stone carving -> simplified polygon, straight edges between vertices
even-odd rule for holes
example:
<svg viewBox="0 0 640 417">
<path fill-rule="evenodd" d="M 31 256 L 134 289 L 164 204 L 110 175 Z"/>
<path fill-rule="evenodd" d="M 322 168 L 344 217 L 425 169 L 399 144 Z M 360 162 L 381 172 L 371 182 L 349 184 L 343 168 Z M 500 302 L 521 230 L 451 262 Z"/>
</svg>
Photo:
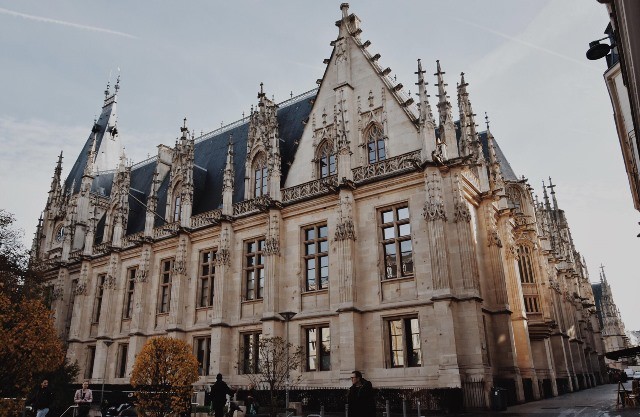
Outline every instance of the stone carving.
<svg viewBox="0 0 640 417">
<path fill-rule="evenodd" d="M 503 247 L 502 242 L 499 236 L 497 231 L 494 230 L 489 233 L 488 238 L 488 246 L 494 246 L 494 245 L 500 248 L 502 248 Z"/>
<path fill-rule="evenodd" d="M 103 286 L 104 290 L 105 289 L 111 290 L 116 288 L 116 278 L 118 274 L 118 259 L 117 255 L 113 254 L 110 258 L 110 262 Z"/>
<path fill-rule="evenodd" d="M 226 248 L 221 248 L 216 254 L 216 256 L 214 262 L 216 266 L 229 266 L 230 264 L 230 253 L 228 249 Z"/>
<path fill-rule="evenodd" d="M 135 282 L 146 282 L 148 277 L 151 251 L 147 245 L 142 252 L 141 258 L 139 266 L 136 271 Z"/>
<path fill-rule="evenodd" d="M 265 242 L 265 246 L 263 252 L 266 255 L 279 255 L 280 253 L 279 242 L 278 238 L 274 237 L 268 237 Z"/>
<path fill-rule="evenodd" d="M 350 239 L 351 240 L 356 240 L 355 228 L 352 220 L 348 219 L 343 222 L 338 224 L 336 227 L 336 231 L 334 236 L 334 240 L 338 241 Z"/>
<path fill-rule="evenodd" d="M 173 272 L 176 274 L 186 274 L 187 270 L 186 265 L 187 250 L 186 246 L 187 246 L 186 238 L 182 237 L 179 242 L 178 247 L 176 251 L 176 256 L 174 264 Z"/>
<path fill-rule="evenodd" d="M 423 210 L 423 216 L 427 222 L 439 220 L 446 221 L 446 217 L 444 204 L 442 198 L 441 180 L 438 174 L 434 173 L 430 177 L 428 173 L 426 182 L 427 190 L 427 200 L 424 205 Z"/>
</svg>

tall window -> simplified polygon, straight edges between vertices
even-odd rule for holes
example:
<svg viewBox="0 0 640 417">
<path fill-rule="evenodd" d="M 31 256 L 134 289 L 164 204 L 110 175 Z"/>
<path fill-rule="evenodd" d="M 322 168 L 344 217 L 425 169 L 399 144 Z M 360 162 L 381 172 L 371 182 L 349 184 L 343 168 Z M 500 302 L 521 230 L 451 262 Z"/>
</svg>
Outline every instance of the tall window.
<svg viewBox="0 0 640 417">
<path fill-rule="evenodd" d="M 174 206 L 173 215 L 174 213 L 173 220 L 175 222 L 180 221 L 181 217 L 181 196 L 178 192 L 174 200 Z"/>
<path fill-rule="evenodd" d="M 211 349 L 211 336 L 207 337 L 198 337 L 194 339 L 194 352 L 198 362 L 198 371 L 200 376 L 209 376 L 209 365 Z"/>
<path fill-rule="evenodd" d="M 409 209 L 405 204 L 400 206 L 396 206 L 380 211 L 380 224 L 384 257 L 385 277 L 387 279 L 409 276 L 413 275 L 412 245 L 411 238 L 411 227 L 409 221 Z"/>
<path fill-rule="evenodd" d="M 158 307 L 158 313 L 168 313 L 170 309 L 171 286 L 172 284 L 172 272 L 174 261 L 174 259 L 169 259 L 161 261 L 161 270 L 160 289 Z"/>
<path fill-rule="evenodd" d="M 540 312 L 539 301 L 537 296 L 525 296 L 524 298 L 525 310 L 528 313 L 538 313 Z"/>
<path fill-rule="evenodd" d="M 245 251 L 245 268 L 246 286 L 245 299 L 250 300 L 263 299 L 264 283 L 264 263 L 263 252 L 265 243 L 265 239 L 257 239 L 252 241 L 246 242 Z"/>
<path fill-rule="evenodd" d="M 214 264 L 216 253 L 214 250 L 205 250 L 200 253 L 200 267 L 199 272 L 200 272 L 197 296 L 197 307 L 207 307 L 212 305 L 214 293 L 213 289 L 215 273 L 215 264 Z"/>
<path fill-rule="evenodd" d="M 386 156 L 384 138 L 384 134 L 380 125 L 374 123 L 371 125 L 366 134 L 367 141 L 368 159 L 370 164 L 380 161 L 384 160 Z"/>
<path fill-rule="evenodd" d="M 93 324 L 99 322 L 101 311 L 102 302 L 104 291 L 104 285 L 106 278 L 106 274 L 100 274 L 97 278 L 97 284 L 93 309 L 92 320 Z"/>
<path fill-rule="evenodd" d="M 130 319 L 133 311 L 134 292 L 135 284 L 135 279 L 137 268 L 131 268 L 127 270 L 127 277 L 126 290 L 124 299 L 123 318 L 126 319 Z"/>
<path fill-rule="evenodd" d="M 254 181 L 254 197 L 264 196 L 268 194 L 268 177 L 267 160 L 264 154 L 260 154 L 255 160 L 253 165 Z"/>
<path fill-rule="evenodd" d="M 126 377 L 127 363 L 128 348 L 128 344 L 119 344 L 118 349 L 117 365 L 116 372 L 116 378 L 122 378 Z"/>
<path fill-rule="evenodd" d="M 518 258 L 518 263 L 521 280 L 521 282 L 526 283 L 535 283 L 535 278 L 532 266 L 531 258 L 530 254 L 530 250 L 528 246 L 520 245 L 517 249 L 519 257 Z"/>
<path fill-rule="evenodd" d="M 306 271 L 306 291 L 312 291 L 328 288 L 329 279 L 328 236 L 328 229 L 326 224 L 308 227 L 304 229 L 304 259 Z"/>
<path fill-rule="evenodd" d="M 242 373 L 247 374 L 254 374 L 259 373 L 259 346 L 262 335 L 261 332 L 254 332 L 252 333 L 245 333 L 241 335 L 242 339 Z"/>
<path fill-rule="evenodd" d="M 390 361 L 391 367 L 416 367 L 421 366 L 421 351 L 419 327 L 417 318 L 402 318 L 400 319 L 393 319 L 387 321 L 389 343 Z"/>
<path fill-rule="evenodd" d="M 336 155 L 333 149 L 333 145 L 329 140 L 325 140 L 320 146 L 318 150 L 318 156 L 319 170 L 320 178 L 324 178 L 336 173 Z"/>
<path fill-rule="evenodd" d="M 328 325 L 306 328 L 306 371 L 325 371 L 331 369 L 330 358 L 330 329 Z"/>
<path fill-rule="evenodd" d="M 85 379 L 91 379 L 93 374 L 94 364 L 95 362 L 96 346 L 94 345 L 90 346 L 88 346 L 87 350 L 87 354 L 85 372 Z"/>
</svg>

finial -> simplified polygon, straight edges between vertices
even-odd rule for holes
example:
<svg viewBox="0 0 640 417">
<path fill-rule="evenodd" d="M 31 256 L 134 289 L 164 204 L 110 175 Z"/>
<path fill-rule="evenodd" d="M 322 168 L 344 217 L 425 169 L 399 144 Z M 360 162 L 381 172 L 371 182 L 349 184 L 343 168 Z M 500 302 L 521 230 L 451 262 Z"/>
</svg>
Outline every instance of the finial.
<svg viewBox="0 0 640 417">
<path fill-rule="evenodd" d="M 466 83 L 464 77 L 464 72 L 461 72 L 461 80 L 460 85 L 466 85 Z"/>
<path fill-rule="evenodd" d="M 260 93 L 258 94 L 258 98 L 260 98 L 264 97 L 263 85 L 264 85 L 262 81 L 260 84 Z"/>
<path fill-rule="evenodd" d="M 552 190 L 550 192 L 551 194 L 555 194 L 555 190 L 553 189 L 557 186 L 553 184 L 552 181 L 551 177 L 549 177 L 549 183 L 550 185 L 546 187 Z"/>
<path fill-rule="evenodd" d="M 120 74 L 118 74 L 116 82 L 114 89 L 115 89 L 115 94 L 117 94 L 120 88 L 119 84 L 120 82 Z M 118 68 L 118 73 L 120 70 L 118 66 Z"/>
<path fill-rule="evenodd" d="M 110 80 L 107 83 L 107 84 L 106 88 L 104 92 L 105 96 L 105 100 L 107 99 L 110 93 Z M 110 78 L 110 76 L 108 77 Z"/>
<path fill-rule="evenodd" d="M 488 132 L 490 129 L 490 125 L 488 115 L 486 111 L 485 114 L 485 121 L 487 129 Z"/>
<path fill-rule="evenodd" d="M 340 8 L 342 12 L 342 18 L 345 19 L 349 16 L 348 15 L 349 3 L 342 3 L 340 6 Z"/>
</svg>

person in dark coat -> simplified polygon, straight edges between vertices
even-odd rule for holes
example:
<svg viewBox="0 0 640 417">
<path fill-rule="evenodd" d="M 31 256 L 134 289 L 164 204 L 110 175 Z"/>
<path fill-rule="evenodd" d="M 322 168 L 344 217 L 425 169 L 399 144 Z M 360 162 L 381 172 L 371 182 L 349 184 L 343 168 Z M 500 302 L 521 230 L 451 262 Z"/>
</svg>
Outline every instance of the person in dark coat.
<svg viewBox="0 0 640 417">
<path fill-rule="evenodd" d="M 348 417 L 375 417 L 376 413 L 376 404 L 374 391 L 371 382 L 363 378 L 360 371 L 353 371 L 351 377 L 352 385 L 349 389 L 348 396 Z"/>
<path fill-rule="evenodd" d="M 36 417 L 46 417 L 47 413 L 49 412 L 50 406 L 53 401 L 53 393 L 48 386 L 48 380 L 44 379 L 41 383 L 40 387 L 36 390 L 29 402 L 33 407 L 36 411 Z"/>
<path fill-rule="evenodd" d="M 227 395 L 233 396 L 235 390 L 231 389 L 222 379 L 222 374 L 218 373 L 216 377 L 216 382 L 211 386 L 211 390 L 210 395 L 211 395 L 212 407 L 214 411 L 216 417 L 224 417 L 224 407 L 226 403 L 227 399 Z"/>
</svg>

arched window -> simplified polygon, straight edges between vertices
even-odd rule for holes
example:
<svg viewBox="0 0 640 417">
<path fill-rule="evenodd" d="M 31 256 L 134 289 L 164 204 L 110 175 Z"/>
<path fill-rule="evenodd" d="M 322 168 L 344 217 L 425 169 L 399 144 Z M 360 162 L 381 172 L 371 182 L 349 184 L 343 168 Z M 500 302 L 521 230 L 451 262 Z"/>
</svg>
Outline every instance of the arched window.
<svg viewBox="0 0 640 417">
<path fill-rule="evenodd" d="M 384 134 L 382 128 L 379 124 L 373 123 L 367 131 L 365 136 L 367 145 L 368 156 L 368 160 L 370 164 L 380 161 L 384 160 L 386 158 L 386 154 L 384 140 Z"/>
<path fill-rule="evenodd" d="M 333 149 L 333 145 L 330 141 L 326 140 L 318 147 L 318 166 L 320 178 L 324 178 L 336 173 L 336 155 Z"/>
<path fill-rule="evenodd" d="M 534 283 L 535 281 L 534 271 L 532 265 L 529 246 L 519 245 L 517 250 L 519 258 L 518 259 L 518 263 L 521 280 L 522 283 Z"/>
<path fill-rule="evenodd" d="M 254 197 L 264 196 L 268 194 L 268 179 L 267 160 L 264 154 L 259 154 L 255 159 L 253 164 L 254 184 Z"/>
<path fill-rule="evenodd" d="M 181 196 L 179 192 L 174 199 L 174 203 L 173 214 L 174 214 L 173 219 L 174 222 L 180 221 L 181 217 Z"/>
</svg>

